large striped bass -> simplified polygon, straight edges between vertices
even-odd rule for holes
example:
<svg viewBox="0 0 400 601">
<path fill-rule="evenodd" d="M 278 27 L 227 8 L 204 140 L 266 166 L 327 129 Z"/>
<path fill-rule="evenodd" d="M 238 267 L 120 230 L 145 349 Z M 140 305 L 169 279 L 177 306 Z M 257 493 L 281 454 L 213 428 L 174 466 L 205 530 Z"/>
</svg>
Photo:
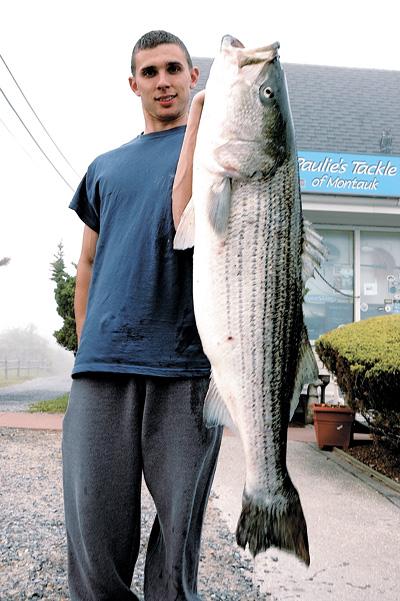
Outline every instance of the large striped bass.
<svg viewBox="0 0 400 601">
<path fill-rule="evenodd" d="M 303 223 L 294 132 L 284 73 L 278 59 L 278 43 L 251 51 L 230 36 L 224 36 L 220 53 L 214 61 L 206 88 L 204 107 L 199 127 L 193 165 L 193 194 L 179 224 L 174 244 L 176 248 L 186 248 L 194 244 L 194 272 L 193 289 L 196 320 L 204 350 L 210 361 L 212 370 L 209 390 L 205 401 L 204 414 L 207 425 L 223 424 L 239 432 L 245 456 L 246 476 L 241 514 L 236 532 L 238 544 L 244 548 L 248 545 L 253 555 L 274 546 L 292 552 L 309 565 L 307 529 L 298 493 L 291 480 L 286 465 L 287 431 L 290 415 L 296 406 L 303 385 L 318 378 L 318 371 L 305 328 L 302 308 L 304 284 L 322 257 L 321 238 Z"/>
</svg>

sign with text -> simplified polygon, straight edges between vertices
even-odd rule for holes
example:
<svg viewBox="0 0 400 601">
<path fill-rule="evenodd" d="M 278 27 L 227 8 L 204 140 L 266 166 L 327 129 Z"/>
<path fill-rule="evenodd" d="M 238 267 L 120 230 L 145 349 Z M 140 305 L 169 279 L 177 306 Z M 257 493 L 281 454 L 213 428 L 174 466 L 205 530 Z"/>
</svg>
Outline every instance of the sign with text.
<svg viewBox="0 0 400 601">
<path fill-rule="evenodd" d="M 317 152 L 303 151 L 299 150 L 298 155 L 299 172 L 302 192 L 367 196 L 400 197 L 400 156 L 366 155 L 357 155 L 345 153 Z"/>
</svg>

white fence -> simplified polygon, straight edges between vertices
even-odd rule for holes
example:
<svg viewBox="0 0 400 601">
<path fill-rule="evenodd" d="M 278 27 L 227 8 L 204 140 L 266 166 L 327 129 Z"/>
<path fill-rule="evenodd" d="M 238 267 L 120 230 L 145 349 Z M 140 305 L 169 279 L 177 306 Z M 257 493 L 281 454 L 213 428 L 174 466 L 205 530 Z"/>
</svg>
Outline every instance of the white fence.
<svg viewBox="0 0 400 601">
<path fill-rule="evenodd" d="M 49 373 L 51 365 L 49 361 L 45 360 L 0 359 L 0 378 L 6 379 L 27 377 L 41 375 Z"/>
</svg>

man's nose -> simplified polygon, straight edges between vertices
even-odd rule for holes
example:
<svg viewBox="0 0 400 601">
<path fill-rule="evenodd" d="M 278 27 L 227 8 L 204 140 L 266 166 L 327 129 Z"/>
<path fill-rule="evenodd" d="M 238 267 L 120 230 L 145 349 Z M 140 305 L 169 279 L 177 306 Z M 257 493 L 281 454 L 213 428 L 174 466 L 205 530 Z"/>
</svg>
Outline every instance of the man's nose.
<svg viewBox="0 0 400 601">
<path fill-rule="evenodd" d="M 169 79 L 169 75 L 167 71 L 165 70 L 160 70 L 159 72 L 159 76 L 157 84 L 158 89 L 159 88 L 166 88 L 170 87 Z"/>
</svg>

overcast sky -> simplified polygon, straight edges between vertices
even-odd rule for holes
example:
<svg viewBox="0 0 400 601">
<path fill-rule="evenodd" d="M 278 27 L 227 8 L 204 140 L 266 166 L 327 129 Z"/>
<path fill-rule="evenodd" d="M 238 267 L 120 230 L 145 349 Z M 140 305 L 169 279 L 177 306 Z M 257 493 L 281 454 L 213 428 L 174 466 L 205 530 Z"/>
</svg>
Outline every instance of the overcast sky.
<svg viewBox="0 0 400 601">
<path fill-rule="evenodd" d="M 69 168 L 48 140 L 13 83 L 4 66 L 0 63 L 0 86 L 40 144 L 74 189 L 90 162 L 100 153 L 124 143 L 139 133 L 143 126 L 139 101 L 128 88 L 130 56 L 133 45 L 142 34 L 151 29 L 166 29 L 183 38 L 192 55 L 213 57 L 218 51 L 221 38 L 226 32 L 236 36 L 247 46 L 259 46 L 280 40 L 282 62 L 400 70 L 399 15 L 398 1 L 338 0 L 334 2 L 281 0 L 274 2 L 259 1 L 177 2 L 104 0 L 35 0 L 3 0 L 0 27 L 0 51 L 29 100 L 61 149 L 73 165 L 78 175 Z M 0 331 L 9 327 L 36 324 L 40 332 L 50 339 L 53 330 L 61 325 L 53 298 L 53 285 L 50 279 L 50 263 L 60 240 L 64 242 L 67 265 L 78 260 L 83 226 L 68 206 L 72 192 L 45 160 L 4 99 L 0 94 L 0 257 L 11 256 L 10 265 L 0 268 Z M 371 90 L 371 94 L 379 95 L 384 90 Z"/>
</svg>

